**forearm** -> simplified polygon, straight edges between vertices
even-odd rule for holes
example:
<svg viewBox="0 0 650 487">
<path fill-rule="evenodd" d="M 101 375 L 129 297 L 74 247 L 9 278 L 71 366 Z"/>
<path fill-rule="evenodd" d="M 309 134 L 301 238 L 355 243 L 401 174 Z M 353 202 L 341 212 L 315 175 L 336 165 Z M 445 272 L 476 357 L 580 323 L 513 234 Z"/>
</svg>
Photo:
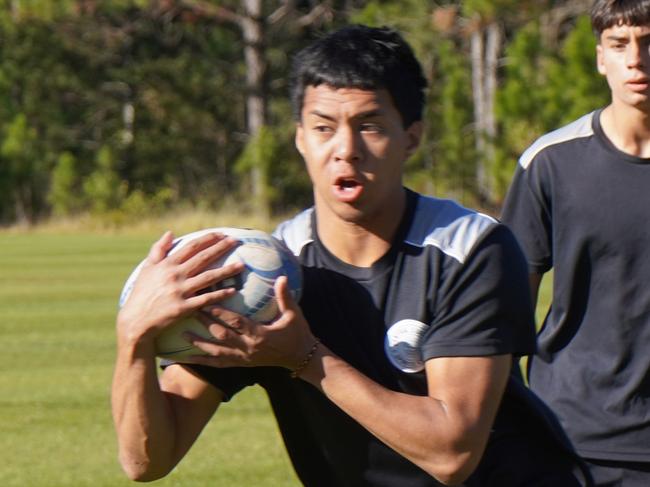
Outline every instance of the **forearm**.
<svg viewBox="0 0 650 487">
<path fill-rule="evenodd" d="M 217 268 L 209 268 L 209 264 L 216 261 L 238 242 L 234 239 L 225 238 L 221 233 L 209 233 L 191 241 L 172 254 L 173 236 L 167 231 L 151 248 L 147 257 L 143 262 L 117 317 L 117 355 L 112 388 L 112 403 L 113 417 L 118 438 L 120 462 L 129 477 L 139 480 L 152 480 L 166 475 L 189 449 L 222 400 L 220 393 L 190 372 L 179 366 L 170 366 L 158 377 L 154 346 L 155 338 L 168 326 L 232 295 L 236 290 L 228 288 L 207 292 L 199 292 L 240 272 L 243 266 L 239 263 Z"/>
<path fill-rule="evenodd" d="M 120 463 L 129 477 L 135 480 L 154 480 L 167 474 L 177 461 L 174 454 L 174 418 L 170 403 L 159 385 L 153 351 L 147 350 L 147 346 L 137 347 L 118 337 L 119 344 L 112 386 L 112 412 L 118 439 Z"/>
<path fill-rule="evenodd" d="M 485 408 L 480 415 L 465 411 L 456 403 L 429 396 L 418 396 L 391 391 L 376 383 L 333 354 L 323 346 L 300 377 L 318 388 L 331 400 L 380 440 L 442 482 L 452 485 L 463 481 L 476 467 L 483 453 L 496 409 Z"/>
<path fill-rule="evenodd" d="M 534 273 L 529 274 L 529 283 L 533 308 L 536 308 L 538 302 L 538 298 L 539 290 L 543 275 Z"/>
</svg>

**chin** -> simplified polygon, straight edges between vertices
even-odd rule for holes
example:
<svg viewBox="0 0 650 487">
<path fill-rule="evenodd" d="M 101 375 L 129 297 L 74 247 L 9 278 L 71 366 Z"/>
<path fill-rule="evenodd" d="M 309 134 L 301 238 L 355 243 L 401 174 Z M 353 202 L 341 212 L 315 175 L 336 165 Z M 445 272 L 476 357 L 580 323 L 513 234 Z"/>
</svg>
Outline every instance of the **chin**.
<svg viewBox="0 0 650 487">
<path fill-rule="evenodd" d="M 337 210 L 336 214 L 340 220 L 350 223 L 357 224 L 363 222 L 367 218 L 365 213 L 361 210 L 355 207 L 349 206 L 348 208 L 344 208 Z"/>
</svg>

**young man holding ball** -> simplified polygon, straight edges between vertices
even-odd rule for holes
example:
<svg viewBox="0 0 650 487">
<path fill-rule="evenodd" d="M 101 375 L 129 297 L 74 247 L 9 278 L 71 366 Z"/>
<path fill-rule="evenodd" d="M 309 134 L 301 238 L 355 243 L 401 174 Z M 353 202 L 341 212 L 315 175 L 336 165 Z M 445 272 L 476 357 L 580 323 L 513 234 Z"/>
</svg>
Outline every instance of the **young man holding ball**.
<svg viewBox="0 0 650 487">
<path fill-rule="evenodd" d="M 172 239 L 168 233 L 154 244 L 130 296 L 117 318 L 118 350 L 113 386 L 113 410 L 123 468 L 133 479 L 150 480 L 165 476 L 186 453 L 219 406 L 247 385 L 259 384 L 267 391 L 288 451 L 300 480 L 307 486 L 532 486 L 564 487 L 584 485 L 575 471 L 576 461 L 539 401 L 512 376 L 513 357 L 534 352 L 534 329 L 525 260 L 510 231 L 492 219 L 448 201 L 425 197 L 403 187 L 403 163 L 419 147 L 426 83 L 417 60 L 400 35 L 390 29 L 349 26 L 316 41 L 297 55 L 292 75 L 292 96 L 296 119 L 296 143 L 313 184 L 314 206 L 279 226 L 275 233 L 300 259 L 305 277 L 301 302 L 293 302 L 282 278 L 275 285 L 281 315 L 269 325 L 258 324 L 217 306 L 204 321 L 214 339 L 187 338 L 207 355 L 194 358 L 191 364 L 172 364 L 157 378 L 153 341 L 157 333 L 169 324 L 227 296 L 231 289 L 196 295 L 198 291 L 241 270 L 236 266 L 202 272 L 203 268 L 232 245 L 232 240 L 213 234 L 168 257 Z"/>
</svg>

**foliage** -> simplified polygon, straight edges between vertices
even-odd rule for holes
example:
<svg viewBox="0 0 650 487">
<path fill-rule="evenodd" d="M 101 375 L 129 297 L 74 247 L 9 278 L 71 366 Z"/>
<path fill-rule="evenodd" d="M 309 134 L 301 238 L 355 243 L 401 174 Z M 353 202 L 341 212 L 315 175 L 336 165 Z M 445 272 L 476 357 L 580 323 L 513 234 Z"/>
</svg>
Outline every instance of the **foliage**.
<svg viewBox="0 0 650 487">
<path fill-rule="evenodd" d="M 519 30 L 511 43 L 507 46 L 505 54 L 505 80 L 497 94 L 497 104 L 496 109 L 501 128 L 499 138 L 496 144 L 498 172 L 496 178 L 500 194 L 504 194 L 518 158 L 536 137 L 547 131 L 548 123 L 543 117 L 530 115 L 544 113 L 548 95 L 545 65 L 549 63 L 551 55 L 543 44 L 539 22 L 533 21 Z"/>
<path fill-rule="evenodd" d="M 499 132 L 494 142 L 496 161 L 489 164 L 498 199 L 504 196 L 517 156 L 538 136 L 608 102 L 608 87 L 594 69 L 594 40 L 587 17 L 565 19 L 558 39 L 548 37 L 551 10 L 571 5 L 569 0 L 522 1 L 384 0 L 333 0 L 327 3 L 264 1 L 267 123 L 261 134 L 249 136 L 246 117 L 246 70 L 240 26 L 219 16 L 213 6 L 240 16 L 243 7 L 238 1 L 172 2 L 141 0 L 90 1 L 74 0 L 0 1 L 0 224 L 37 221 L 46 217 L 106 212 L 116 220 L 134 218 L 150 206 L 155 213 L 176 206 L 214 209 L 249 199 L 252 167 L 262 167 L 266 196 L 274 213 L 311 204 L 311 185 L 293 143 L 293 129 L 287 95 L 287 75 L 291 53 L 325 29 L 348 22 L 389 25 L 401 31 L 414 48 L 430 82 L 423 145 L 406 166 L 406 181 L 416 189 L 473 204 L 478 201 L 476 134 L 471 88 L 470 35 L 487 22 L 499 22 L 505 36 L 495 113 Z M 300 23 L 315 8 L 324 8 L 329 14 Z M 442 12 L 447 17 L 442 26 L 437 15 Z"/>
<path fill-rule="evenodd" d="M 545 106 L 546 118 L 550 121 L 549 130 L 568 123 L 585 114 L 608 103 L 609 97 L 609 90 L 605 79 L 596 71 L 596 39 L 592 30 L 589 18 L 581 15 L 577 20 L 576 24 L 564 41 L 558 54 L 552 61 L 548 68 L 548 89 Z"/>
<path fill-rule="evenodd" d="M 36 129 L 28 123 L 27 117 L 23 113 L 19 113 L 4 128 L 4 138 L 1 142 L 0 149 L 0 157 L 5 168 L 8 181 L 6 198 L 14 201 L 14 211 L 13 216 L 20 221 L 34 221 L 43 202 L 46 173 L 44 165 L 44 158 Z"/>
<path fill-rule="evenodd" d="M 79 178 L 76 166 L 76 159 L 70 152 L 65 152 L 59 156 L 53 172 L 50 191 L 48 195 L 50 204 L 52 205 L 53 215 L 58 216 L 73 215 L 81 209 L 82 205 L 79 195 Z"/>
<path fill-rule="evenodd" d="M 104 213 L 119 208 L 126 195 L 126 182 L 120 180 L 114 168 L 114 160 L 112 152 L 109 147 L 104 146 L 98 151 L 97 155 L 96 168 L 84 182 L 83 187 L 84 195 L 87 199 L 89 203 L 91 211 L 99 213 Z"/>
<path fill-rule="evenodd" d="M 452 36 L 438 30 L 432 21 L 432 14 L 438 2 L 417 0 L 387 1 L 369 1 L 353 18 L 354 21 L 371 25 L 387 25 L 400 30 L 413 48 L 422 65 L 429 82 L 427 105 L 424 115 L 425 131 L 421 147 L 406 165 L 406 182 L 410 187 L 425 193 L 453 197 L 465 202 L 470 202 L 474 184 L 472 179 L 476 158 L 473 147 L 470 65 L 466 53 L 467 46 L 464 38 Z"/>
<path fill-rule="evenodd" d="M 540 22 L 534 20 L 521 28 L 506 49 L 506 65 L 504 71 L 504 81 L 498 94 L 497 113 L 501 126 L 500 137 L 497 144 L 499 156 L 498 167 L 495 172 L 500 185 L 500 193 L 504 194 L 519 155 L 540 135 L 560 127 L 591 111 L 607 104 L 609 95 L 606 83 L 595 69 L 595 40 L 587 16 L 578 18 L 575 26 L 561 43 L 559 50 L 554 50 L 542 34 Z"/>
<path fill-rule="evenodd" d="M 437 78 L 434 82 L 429 121 L 430 127 L 431 152 L 433 156 L 433 176 L 437 194 L 444 194 L 469 203 L 466 192 L 472 194 L 475 184 L 473 177 L 475 171 L 476 159 L 474 139 L 475 135 L 471 129 L 472 117 L 470 72 L 467 58 L 458 54 L 462 47 L 451 39 L 441 39 L 437 46 L 438 60 Z"/>
</svg>

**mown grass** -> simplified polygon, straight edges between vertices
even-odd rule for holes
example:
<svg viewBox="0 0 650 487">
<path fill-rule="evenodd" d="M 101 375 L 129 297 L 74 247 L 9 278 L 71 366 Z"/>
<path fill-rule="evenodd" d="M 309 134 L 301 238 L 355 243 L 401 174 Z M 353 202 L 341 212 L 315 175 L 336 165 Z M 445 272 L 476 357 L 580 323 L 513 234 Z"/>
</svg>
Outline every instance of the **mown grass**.
<svg viewBox="0 0 650 487">
<path fill-rule="evenodd" d="M 158 229 L 132 233 L 82 233 L 71 231 L 50 231 L 14 231 L 0 233 L 0 335 L 2 339 L 3 359 L 0 365 L 0 451 L 4 452 L 0 468 L 0 484 L 4 487 L 115 487 L 135 485 L 122 474 L 116 459 L 116 444 L 110 416 L 109 393 L 115 347 L 114 326 L 118 294 L 128 273 L 145 254 Z M 298 484 L 285 453 L 265 396 L 259 388 L 250 388 L 223 407 L 183 462 L 166 478 L 153 484 L 161 486 L 294 486 Z"/>
<path fill-rule="evenodd" d="M 0 466 L 0 487 L 119 487 L 136 485 L 123 475 L 116 460 L 116 443 L 110 416 L 109 393 L 115 348 L 114 325 L 118 295 L 124 281 L 134 266 L 146 253 L 152 241 L 165 229 L 171 228 L 178 234 L 213 225 L 216 220 L 223 226 L 248 226 L 269 230 L 273 222 L 215 219 L 213 214 L 173 220 L 144 220 L 126 231 L 100 224 L 88 231 L 88 225 L 72 221 L 30 229 L 14 229 L 0 232 L 0 333 L 3 355 L 0 365 L 0 450 L 4 454 Z M 169 476 L 152 484 L 161 487 L 208 486 L 251 487 L 299 486 L 287 458 L 265 395 L 259 388 L 250 388 L 222 407 L 187 456 Z M 545 279 L 538 310 L 543 309 L 548 301 L 549 280 Z"/>
</svg>

